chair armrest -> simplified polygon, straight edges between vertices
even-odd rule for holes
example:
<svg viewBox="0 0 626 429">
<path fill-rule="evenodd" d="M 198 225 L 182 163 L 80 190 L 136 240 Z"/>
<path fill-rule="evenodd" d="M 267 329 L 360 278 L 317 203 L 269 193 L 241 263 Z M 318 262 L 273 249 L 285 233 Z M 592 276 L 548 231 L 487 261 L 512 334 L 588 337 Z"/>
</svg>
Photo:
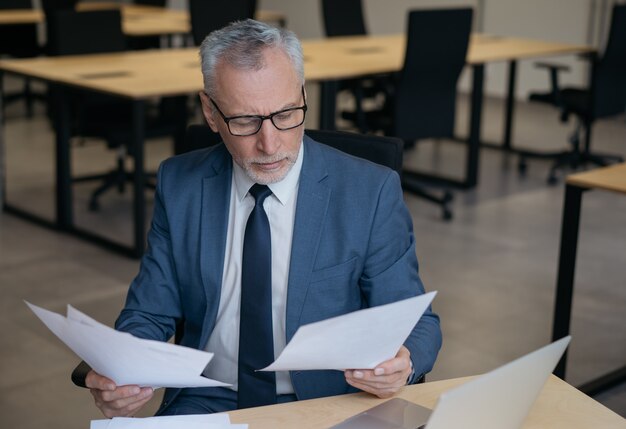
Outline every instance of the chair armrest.
<svg viewBox="0 0 626 429">
<path fill-rule="evenodd" d="M 533 101 L 545 102 L 557 106 L 561 106 L 561 91 L 559 83 L 559 71 L 569 71 L 570 67 L 566 65 L 544 62 L 536 62 L 535 67 L 549 70 L 551 87 L 549 92 L 545 93 L 531 93 L 529 98 Z"/>
<path fill-rule="evenodd" d="M 81 361 L 78 365 L 73 371 L 71 375 L 71 380 L 76 386 L 86 388 L 85 380 L 87 375 L 92 368 L 85 362 Z"/>
</svg>

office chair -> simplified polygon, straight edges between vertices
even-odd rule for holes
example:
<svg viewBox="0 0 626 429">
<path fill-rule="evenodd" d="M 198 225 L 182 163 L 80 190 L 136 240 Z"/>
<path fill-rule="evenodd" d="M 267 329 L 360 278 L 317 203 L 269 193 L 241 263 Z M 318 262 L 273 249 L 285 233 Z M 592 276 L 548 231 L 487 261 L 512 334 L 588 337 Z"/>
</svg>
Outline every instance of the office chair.
<svg viewBox="0 0 626 429">
<path fill-rule="evenodd" d="M 402 140 L 392 137 L 369 135 L 364 135 L 350 132 L 307 129 L 305 132 L 308 136 L 317 141 L 349 154 L 387 167 L 395 171 L 401 176 L 402 172 L 403 144 Z"/>
<path fill-rule="evenodd" d="M 34 57 L 40 55 L 42 51 L 37 38 L 37 24 L 16 24 L 14 25 L 0 25 L 0 57 L 6 55 L 15 58 L 25 58 Z M 33 112 L 33 101 L 39 98 L 44 99 L 42 95 L 34 93 L 31 88 L 30 79 L 24 79 L 24 83 L 23 90 L 19 92 L 10 94 L 5 94 L 3 98 L 3 106 L 9 103 L 24 99 L 26 103 L 27 116 L 32 118 Z M 0 3 L 0 10 L 17 9 L 33 9 L 32 0 L 2 0 Z"/>
<path fill-rule="evenodd" d="M 133 3 L 139 5 L 153 6 L 160 7 L 166 7 L 167 1 L 169 0 L 133 0 Z"/>
<path fill-rule="evenodd" d="M 152 36 L 131 36 L 127 37 L 127 47 L 132 50 L 153 49 L 157 49 L 161 48 L 161 35 L 154 35 Z M 151 6 L 165 8 L 167 4 L 167 0 L 132 0 L 132 3 L 143 6 Z"/>
<path fill-rule="evenodd" d="M 202 0 L 189 0 L 189 9 L 191 21 L 192 36 L 194 45 L 199 46 L 207 35 L 211 32 L 225 26 L 234 21 L 254 18 L 256 6 L 256 1 L 246 0 L 216 0 L 212 1 Z"/>
<path fill-rule="evenodd" d="M 304 132 L 314 140 L 355 156 L 389 167 L 401 175 L 402 169 L 403 142 L 398 138 L 370 135 L 363 135 L 354 133 L 338 131 L 314 130 L 308 129 Z M 194 150 L 212 146 L 221 142 L 221 138 L 219 134 L 212 131 L 208 125 L 190 125 L 187 129 L 186 137 L 183 143 L 176 147 L 176 155 Z"/>
<path fill-rule="evenodd" d="M 409 13 L 406 51 L 403 68 L 397 75 L 393 93 L 388 97 L 388 101 L 379 112 L 373 112 L 373 116 L 367 121 L 386 134 L 405 140 L 405 147 L 411 147 L 417 140 L 429 138 L 453 138 L 455 120 L 458 79 L 465 64 L 471 29 L 473 12 L 471 8 L 416 10 Z M 451 219 L 452 215 L 449 205 L 453 195 L 447 190 L 441 195 L 436 195 L 424 189 L 422 175 L 405 168 L 403 176 L 403 186 L 405 190 L 442 207 L 443 219 Z"/>
<path fill-rule="evenodd" d="M 560 120 L 565 123 L 571 114 L 577 117 L 578 123 L 569 140 L 571 146 L 570 150 L 554 153 L 521 152 L 518 167 L 520 172 L 524 173 L 527 167 L 526 158 L 551 158 L 555 159 L 548 176 L 548 183 L 553 184 L 557 183 L 557 171 L 565 167 L 575 169 L 588 163 L 604 166 L 610 163 L 623 161 L 623 156 L 596 153 L 591 151 L 591 140 L 592 126 L 596 120 L 611 117 L 624 113 L 626 109 L 626 4 L 614 5 L 607 44 L 602 57 L 592 55 L 588 57 L 592 63 L 588 88 L 560 88 L 558 81 L 558 73 L 566 67 L 541 63 L 537 66 L 549 69 L 551 80 L 551 91 L 547 93 L 532 93 L 529 97 L 531 101 L 546 103 L 554 106 L 560 110 Z M 584 133 L 583 145 L 581 148 L 581 133 Z"/>
<path fill-rule="evenodd" d="M 353 111 L 347 110 L 341 111 L 341 117 L 353 123 L 361 133 L 365 133 L 370 129 L 363 105 L 366 100 L 379 105 L 386 95 L 390 84 L 388 73 L 375 76 L 364 78 L 346 79 L 339 81 L 339 91 L 348 91 L 354 99 L 355 107 Z M 363 9 L 362 0 L 322 0 L 321 4 L 324 30 L 327 37 L 355 36 L 367 34 Z"/>
<path fill-rule="evenodd" d="M 114 170 L 107 173 L 73 178 L 75 182 L 91 181 L 95 180 L 102 181 L 101 185 L 90 195 L 89 208 L 94 211 L 99 209 L 99 195 L 116 186 L 119 192 L 123 192 L 127 181 L 132 179 L 132 173 L 126 172 L 124 164 L 132 137 L 132 104 L 128 101 L 102 94 L 87 94 L 78 90 L 64 89 L 69 98 L 72 116 L 71 133 L 75 136 L 102 138 L 106 141 L 108 148 L 117 152 L 116 160 L 117 166 Z M 119 9 L 78 12 L 72 10 L 63 10 L 50 13 L 50 19 L 54 44 L 49 46 L 50 52 L 56 55 L 73 55 L 118 52 L 125 50 L 126 42 L 121 25 L 121 15 Z M 173 136 L 181 129 L 186 121 L 187 114 L 186 97 L 167 97 L 162 99 L 158 105 L 147 109 L 145 121 L 146 138 Z M 60 97 L 59 88 L 51 88 L 51 99 Z"/>
</svg>

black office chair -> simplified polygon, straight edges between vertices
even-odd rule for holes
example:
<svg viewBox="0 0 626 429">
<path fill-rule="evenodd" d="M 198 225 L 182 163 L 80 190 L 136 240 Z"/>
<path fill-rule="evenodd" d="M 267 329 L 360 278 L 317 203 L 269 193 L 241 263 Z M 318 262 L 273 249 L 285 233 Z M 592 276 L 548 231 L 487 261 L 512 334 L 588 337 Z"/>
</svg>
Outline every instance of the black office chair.
<svg viewBox="0 0 626 429">
<path fill-rule="evenodd" d="M 157 49 L 161 48 L 161 35 L 155 35 L 153 36 L 131 36 L 127 37 L 127 44 L 128 48 L 132 50 L 153 49 Z M 151 6 L 165 8 L 167 4 L 167 0 L 132 0 L 132 3 L 143 6 Z"/>
<path fill-rule="evenodd" d="M 363 135 L 354 133 L 338 131 L 314 130 L 308 129 L 304 132 L 314 140 L 355 156 L 386 166 L 396 171 L 400 176 L 402 173 L 403 141 L 397 138 L 371 135 Z M 176 147 L 176 155 L 194 150 L 212 146 L 221 142 L 220 134 L 214 132 L 206 125 L 190 125 L 187 129 L 186 137 L 183 143 Z"/>
<path fill-rule="evenodd" d="M 181 154 L 195 150 L 213 146 L 221 142 L 222 140 L 219 134 L 212 131 L 210 127 L 207 125 L 194 124 L 187 127 L 185 139 L 180 141 L 175 147 L 175 155 Z"/>
<path fill-rule="evenodd" d="M 45 32 L 46 36 L 45 38 L 46 42 L 43 48 L 46 54 L 51 56 L 60 55 L 55 52 L 55 48 L 58 44 L 55 39 L 58 30 L 55 28 L 56 22 L 52 17 L 59 11 L 74 11 L 78 0 L 40 0 L 42 11 L 43 9 L 45 20 Z"/>
<path fill-rule="evenodd" d="M 548 183 L 553 184 L 557 183 L 557 171 L 562 168 L 569 167 L 574 169 L 589 163 L 604 166 L 610 163 L 623 161 L 623 157 L 619 155 L 600 154 L 591 151 L 591 135 L 593 123 L 597 120 L 614 116 L 624 113 L 626 109 L 626 4 L 614 5 L 607 44 L 602 56 L 588 56 L 591 62 L 590 80 L 587 88 L 560 88 L 558 81 L 558 72 L 567 68 L 539 62 L 538 67 L 548 68 L 551 76 L 551 91 L 547 93 L 532 93 L 529 100 L 550 104 L 561 110 L 560 120 L 566 122 L 572 113 L 578 120 L 577 127 L 568 140 L 572 149 L 563 152 L 553 153 L 521 152 L 518 167 L 523 174 L 526 170 L 526 158 L 555 158 L 548 177 Z M 584 144 L 581 148 L 581 132 L 584 132 Z"/>
<path fill-rule="evenodd" d="M 98 180 L 103 182 L 91 195 L 89 206 L 90 210 L 98 210 L 99 206 L 98 198 L 101 194 L 114 187 L 123 193 L 126 181 L 132 180 L 132 174 L 125 170 L 125 159 L 130 148 L 129 143 L 132 139 L 132 104 L 124 100 L 102 94 L 90 94 L 65 88 L 65 93 L 69 96 L 72 116 L 71 133 L 75 136 L 103 138 L 110 149 L 117 151 L 117 168 L 107 173 L 73 178 L 77 182 Z M 63 10 L 50 13 L 49 20 L 52 26 L 54 44 L 50 45 L 50 51 L 56 55 L 74 55 L 125 51 L 126 42 L 121 25 L 121 15 L 119 9 L 79 12 L 72 10 Z M 184 127 L 187 117 L 187 100 L 185 96 L 164 98 L 155 106 L 148 106 L 145 121 L 146 139 L 167 136 L 177 136 Z M 51 88 L 51 97 L 53 101 L 60 96 L 58 88 Z"/>
<path fill-rule="evenodd" d="M 204 0 L 189 0 L 189 8 L 191 23 L 192 36 L 194 45 L 199 46 L 207 35 L 211 32 L 225 26 L 234 21 L 254 18 L 256 6 L 256 1 L 246 0 L 216 0 L 212 1 Z"/>
<path fill-rule="evenodd" d="M 139 5 L 153 6 L 160 7 L 166 7 L 167 1 L 168 0 L 133 0 L 133 3 Z"/>
<path fill-rule="evenodd" d="M 5 55 L 15 58 L 25 58 L 34 57 L 40 55 L 42 51 L 37 38 L 37 24 L 16 24 L 14 25 L 0 25 L 0 57 Z M 27 116 L 32 118 L 33 110 L 33 103 L 35 99 L 41 99 L 45 98 L 40 94 L 34 93 L 31 88 L 30 79 L 25 79 L 22 91 L 15 93 L 5 94 L 3 98 L 3 105 L 24 99 L 26 103 Z M 7 9 L 33 9 L 32 0 L 0 0 L 0 10 Z"/>
<path fill-rule="evenodd" d="M 403 143 L 401 139 L 391 137 L 359 134 L 350 132 L 307 129 L 305 132 L 308 136 L 317 141 L 354 156 L 365 159 L 390 168 L 395 170 L 401 177 L 402 173 Z"/>
<path fill-rule="evenodd" d="M 405 141 L 405 147 L 412 147 L 415 142 L 427 138 L 445 139 L 454 137 L 454 130 L 458 79 L 465 64 L 471 29 L 473 12 L 471 8 L 416 10 L 409 13 L 406 51 L 403 68 L 397 75 L 393 93 L 381 111 L 372 113 L 372 117 L 367 120 L 388 135 L 399 137 Z M 441 206 L 444 219 L 451 219 L 452 215 L 449 205 L 452 199 L 452 193 L 446 189 L 440 196 L 428 191 L 424 186 L 424 176 L 405 168 L 403 176 L 403 186 L 405 190 Z"/>
<path fill-rule="evenodd" d="M 347 91 L 353 95 L 355 110 L 342 110 L 341 117 L 353 123 L 361 133 L 366 133 L 369 129 L 364 107 L 364 102 L 368 101 L 375 105 L 383 103 L 390 86 L 390 74 L 383 74 L 365 78 L 345 79 L 339 82 L 339 91 Z M 362 0 L 322 0 L 321 4 L 324 30 L 327 37 L 335 37 L 359 35 L 367 35 Z"/>
</svg>

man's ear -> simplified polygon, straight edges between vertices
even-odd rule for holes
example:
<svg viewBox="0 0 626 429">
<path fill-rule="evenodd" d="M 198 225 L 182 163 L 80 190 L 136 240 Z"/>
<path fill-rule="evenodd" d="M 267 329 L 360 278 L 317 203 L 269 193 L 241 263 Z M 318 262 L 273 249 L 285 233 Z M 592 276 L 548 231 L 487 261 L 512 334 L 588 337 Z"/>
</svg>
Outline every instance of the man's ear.
<svg viewBox="0 0 626 429">
<path fill-rule="evenodd" d="M 199 96 L 201 100 L 202 111 L 204 117 L 212 131 L 217 133 L 218 131 L 214 116 L 214 108 L 207 95 L 204 91 L 200 91 Z"/>
</svg>

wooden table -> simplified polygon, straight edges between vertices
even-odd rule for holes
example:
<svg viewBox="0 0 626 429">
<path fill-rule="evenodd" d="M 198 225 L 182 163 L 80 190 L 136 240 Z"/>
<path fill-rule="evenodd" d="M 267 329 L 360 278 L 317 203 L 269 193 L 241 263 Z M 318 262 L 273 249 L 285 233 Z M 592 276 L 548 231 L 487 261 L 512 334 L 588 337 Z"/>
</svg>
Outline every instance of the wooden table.
<svg viewBox="0 0 626 429">
<path fill-rule="evenodd" d="M 73 223 L 72 200 L 69 167 L 69 131 L 62 128 L 56 137 L 57 164 L 55 227 L 69 231 L 138 257 L 143 253 L 145 242 L 145 204 L 142 190 L 143 154 L 143 124 L 141 120 L 144 101 L 149 98 L 193 93 L 203 88 L 197 48 L 184 48 L 152 51 L 136 51 L 111 54 L 8 60 L 0 61 L 0 70 L 27 77 L 39 79 L 49 83 L 109 94 L 133 100 L 136 107 L 134 148 L 135 164 L 138 172 L 135 176 L 134 230 L 134 244 L 130 249 L 77 230 Z M 404 35 L 389 36 L 365 36 L 312 40 L 304 40 L 302 44 L 305 60 L 305 73 L 307 80 L 320 82 L 322 87 L 320 107 L 320 129 L 334 127 L 337 83 L 339 79 L 400 70 L 404 56 Z M 488 62 L 578 52 L 589 48 L 522 39 L 477 35 L 472 38 L 467 61 L 473 68 L 473 82 L 470 134 L 465 179 L 459 183 L 449 179 L 442 179 L 466 188 L 476 186 L 479 163 L 480 125 L 484 64 Z M 4 208 L 12 209 L 5 201 Z"/>
<path fill-rule="evenodd" d="M 588 46 L 567 44 L 511 37 L 475 34 L 471 36 L 466 63 L 472 67 L 472 91 L 466 163 L 463 180 L 429 176 L 422 174 L 410 174 L 418 178 L 427 178 L 443 184 L 466 189 L 474 188 L 478 182 L 480 135 L 483 95 L 484 66 L 488 63 L 507 61 L 509 66 L 504 134 L 502 148 L 511 150 L 511 144 L 517 64 L 518 60 L 541 57 L 588 52 L 594 50 Z M 314 80 L 324 79 L 322 86 L 322 109 L 320 119 L 320 129 L 331 129 L 335 128 L 335 102 L 339 79 L 400 71 L 403 65 L 406 43 L 406 35 L 390 35 L 386 36 L 352 36 L 306 41 L 302 41 L 306 60 L 305 66 L 307 77 Z"/>
<path fill-rule="evenodd" d="M 571 316 L 572 300 L 574 289 L 574 280 L 582 195 L 584 191 L 596 189 L 622 194 L 626 194 L 626 162 L 608 167 L 600 168 L 580 173 L 569 175 L 566 181 L 565 197 L 562 218 L 562 224 L 557 282 L 552 335 L 553 341 L 569 334 Z M 586 383 L 578 388 L 586 393 L 594 394 L 626 380 L 626 365 L 618 369 Z M 565 378 L 567 355 L 567 350 L 556 368 L 554 373 L 561 378 Z"/>
<path fill-rule="evenodd" d="M 84 11 L 120 8 L 122 17 L 122 27 L 125 35 L 133 37 L 186 34 L 191 32 L 190 18 L 188 10 L 179 10 L 146 5 L 126 4 L 111 2 L 89 2 L 77 4 L 76 9 Z M 45 21 L 44 12 L 40 9 L 27 9 L 17 10 L 0 10 L 0 25 L 23 24 L 39 24 Z M 277 11 L 259 10 L 256 15 L 256 19 L 267 22 L 276 22 L 283 27 L 287 24 L 285 14 Z"/>
<path fill-rule="evenodd" d="M 149 98 L 173 95 L 187 95 L 202 88 L 202 80 L 197 48 L 133 51 L 119 53 L 72 56 L 44 57 L 20 60 L 0 60 L 0 80 L 3 71 L 40 80 L 64 88 L 70 87 L 92 92 L 104 93 L 131 100 L 133 107 L 133 139 L 131 152 L 135 171 L 133 182 L 133 244 L 129 246 L 111 240 L 95 232 L 78 228 L 74 223 L 71 173 L 69 111 L 66 100 L 62 97 L 55 111 L 59 112 L 55 148 L 56 166 L 55 217 L 52 223 L 47 220 L 12 205 L 5 199 L 3 207 L 8 211 L 41 224 L 45 224 L 130 256 L 139 257 L 143 254 L 145 243 L 144 150 L 144 105 Z"/>
<path fill-rule="evenodd" d="M 347 418 L 385 401 L 364 393 L 352 394 L 234 411 L 229 413 L 232 423 L 249 424 L 249 429 L 274 429 L 287 428 L 310 429 L 327 428 Z M 624 419 L 615 413 L 556 377 L 551 375 L 522 428 L 527 429 L 586 429 L 591 428 L 616 429 L 625 427 Z M 439 396 L 445 391 L 461 384 L 471 378 L 462 378 L 414 385 L 403 388 L 398 396 L 420 405 L 433 408 Z"/>
</svg>

